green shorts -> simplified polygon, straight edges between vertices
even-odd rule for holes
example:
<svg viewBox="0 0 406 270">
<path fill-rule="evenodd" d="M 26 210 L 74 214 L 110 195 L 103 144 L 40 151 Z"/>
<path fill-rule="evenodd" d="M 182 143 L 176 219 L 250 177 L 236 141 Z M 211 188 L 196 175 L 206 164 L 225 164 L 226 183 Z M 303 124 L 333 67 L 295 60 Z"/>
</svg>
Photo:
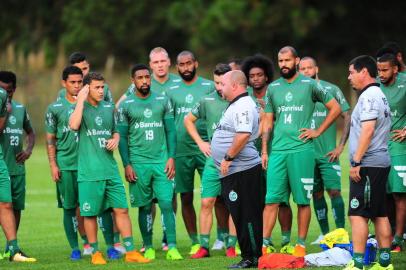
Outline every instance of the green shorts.
<svg viewBox="0 0 406 270">
<path fill-rule="evenodd" d="M 329 159 L 326 157 L 320 157 L 315 159 L 314 185 L 314 192 L 317 192 L 327 190 L 341 190 L 341 168 L 339 162 L 329 162 Z"/>
<path fill-rule="evenodd" d="M 190 156 L 178 157 L 175 160 L 176 171 L 175 180 L 176 185 L 175 190 L 176 193 L 180 193 L 193 192 L 194 188 L 194 180 L 195 170 L 197 170 L 201 177 L 204 169 L 206 158 L 203 153 Z"/>
<path fill-rule="evenodd" d="M 15 210 L 23 210 L 25 209 L 25 205 L 26 185 L 26 179 L 25 174 L 21 174 L 23 175 L 12 175 L 10 176 L 11 182 L 11 189 L 13 208 Z"/>
<path fill-rule="evenodd" d="M 11 185 L 10 176 L 9 176 L 7 167 L 3 159 L 0 159 L 0 202 L 7 203 L 11 203 L 12 201 Z"/>
<path fill-rule="evenodd" d="M 306 150 L 301 152 L 289 153 L 272 153 L 269 158 L 267 173 L 267 183 L 266 185 L 267 191 L 265 200 L 267 204 L 276 203 L 284 203 L 288 204 L 290 192 L 292 192 L 294 203 L 301 205 L 309 205 L 311 200 L 314 181 L 314 167 L 315 163 L 313 150 Z"/>
<path fill-rule="evenodd" d="M 81 216 L 97 216 L 106 210 L 110 208 L 128 208 L 125 191 L 124 185 L 120 177 L 116 177 L 118 178 L 113 179 L 97 181 L 82 181 L 78 182 L 79 191 L 79 195 L 80 209 Z"/>
<path fill-rule="evenodd" d="M 214 163 L 214 160 L 210 157 L 205 160 L 206 161 L 201 181 L 201 198 L 214 198 L 220 195 L 221 195 L 221 184 L 219 176 L 219 171 L 216 167 Z"/>
<path fill-rule="evenodd" d="M 141 207 L 150 204 L 155 197 L 158 201 L 167 201 L 171 202 L 173 197 L 175 184 L 173 180 L 169 180 L 165 172 L 165 163 L 158 163 L 156 164 L 132 164 L 133 169 L 134 169 L 137 176 L 137 181 L 134 183 L 130 183 L 129 186 L 130 202 L 132 207 Z"/>
<path fill-rule="evenodd" d="M 400 155 L 396 156 L 391 156 L 391 167 L 388 179 L 387 192 L 390 193 L 406 193 L 406 155 Z"/>
<path fill-rule="evenodd" d="M 60 179 L 57 183 L 56 181 L 57 195 L 58 207 L 65 209 L 72 209 L 76 208 L 79 204 L 78 195 L 78 186 L 77 177 L 78 175 L 76 170 L 65 170 L 67 171 L 62 170 L 60 173 Z"/>
</svg>

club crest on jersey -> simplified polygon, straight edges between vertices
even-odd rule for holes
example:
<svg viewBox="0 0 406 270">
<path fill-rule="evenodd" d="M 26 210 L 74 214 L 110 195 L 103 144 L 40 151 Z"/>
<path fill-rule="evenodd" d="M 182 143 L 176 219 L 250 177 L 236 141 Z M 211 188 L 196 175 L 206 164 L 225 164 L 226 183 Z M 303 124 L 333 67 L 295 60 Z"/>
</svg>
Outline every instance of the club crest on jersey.
<svg viewBox="0 0 406 270">
<path fill-rule="evenodd" d="M 16 124 L 16 117 L 11 115 L 9 118 L 9 123 L 13 125 Z"/>
<path fill-rule="evenodd" d="M 101 117 L 99 116 L 98 115 L 95 119 L 95 123 L 99 126 L 101 126 L 103 121 Z"/>
<path fill-rule="evenodd" d="M 285 95 L 285 99 L 287 102 L 291 102 L 293 98 L 293 96 L 291 92 L 289 92 Z"/>
<path fill-rule="evenodd" d="M 189 94 L 185 97 L 185 102 L 190 104 L 191 103 L 192 103 L 194 99 L 193 95 Z"/>
<path fill-rule="evenodd" d="M 150 118 L 152 115 L 152 110 L 148 108 L 147 107 L 144 111 L 144 115 L 146 118 Z"/>
</svg>

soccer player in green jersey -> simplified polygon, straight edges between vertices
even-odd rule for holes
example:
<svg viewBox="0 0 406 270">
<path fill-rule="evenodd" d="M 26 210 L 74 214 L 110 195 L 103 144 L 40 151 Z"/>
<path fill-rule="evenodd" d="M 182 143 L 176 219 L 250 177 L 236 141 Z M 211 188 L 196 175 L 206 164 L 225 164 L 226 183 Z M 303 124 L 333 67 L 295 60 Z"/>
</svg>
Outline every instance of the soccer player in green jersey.
<svg viewBox="0 0 406 270">
<path fill-rule="evenodd" d="M 11 107 L 11 111 L 8 115 L 6 126 L 0 139 L 0 141 L 4 154 L 4 159 L 6 163 L 10 177 L 14 213 L 16 224 L 16 231 L 19 228 L 21 216 L 21 212 L 25 207 L 25 190 L 26 186 L 25 167 L 25 162 L 31 155 L 35 142 L 35 134 L 25 107 L 21 104 L 13 100 L 13 96 L 16 90 L 16 76 L 13 72 L 7 71 L 0 71 L 0 87 L 7 91 L 8 97 Z M 24 151 L 23 146 L 23 135 L 25 131 L 27 137 L 26 148 Z M 6 247 L 6 254 L 9 253 Z"/>
<path fill-rule="evenodd" d="M 81 256 L 78 245 L 77 232 L 78 230 L 84 242 L 84 250 L 83 255 L 91 255 L 91 250 L 83 226 L 83 217 L 77 217 L 78 200 L 77 167 L 77 151 L 78 143 L 77 133 L 69 129 L 69 116 L 72 111 L 72 107 L 76 102 L 76 98 L 78 93 L 82 87 L 83 78 L 81 69 L 75 66 L 68 66 L 62 73 L 62 85 L 66 90 L 65 96 L 57 101 L 49 105 L 46 115 L 46 127 L 47 149 L 52 178 L 56 182 L 57 192 L 58 206 L 63 209 L 64 214 L 63 219 L 65 233 L 72 250 L 71 257 L 72 260 L 78 260 Z M 108 248 L 107 253 L 109 259 L 117 259 L 121 256 L 113 247 L 114 242 L 113 223 L 111 211 L 106 211 L 97 217 Z"/>
<path fill-rule="evenodd" d="M 191 257 L 196 259 L 210 256 L 209 249 L 209 243 L 210 231 L 212 226 L 213 218 L 212 212 L 216 203 L 218 208 L 222 208 L 216 214 L 224 215 L 217 221 L 219 229 L 224 231 L 222 237 L 222 241 L 226 243 L 226 257 L 236 257 L 237 253 L 235 248 L 237 239 L 236 234 L 235 227 L 230 217 L 230 232 L 228 236 L 228 226 L 227 221 L 229 214 L 221 197 L 221 184 L 218 171 L 211 156 L 210 143 L 202 140 L 196 128 L 195 123 L 198 119 L 206 120 L 207 132 L 210 139 L 220 120 L 224 110 L 226 109 L 229 103 L 222 98 L 221 88 L 222 84 L 222 76 L 226 73 L 232 70 L 228 64 L 217 64 L 214 73 L 214 81 L 216 90 L 210 94 L 203 97 L 200 100 L 186 117 L 184 121 L 185 126 L 189 134 L 197 144 L 200 150 L 206 157 L 206 161 L 201 181 L 201 193 L 200 230 L 200 249 Z"/>
<path fill-rule="evenodd" d="M 385 54 L 394 54 L 397 61 L 398 69 L 398 77 L 400 74 L 400 77 L 405 78 L 406 74 L 406 65 L 404 61 L 402 50 L 400 46 L 397 42 L 389 41 L 391 42 L 386 42 L 378 51 L 376 55 L 377 58 L 379 58 Z"/>
<path fill-rule="evenodd" d="M 143 263 L 150 262 L 135 250 L 133 241 L 131 223 L 129 216 L 124 186 L 119 175 L 117 164 L 112 153 L 118 146 L 120 136 L 117 130 L 115 110 L 114 105 L 103 100 L 104 96 L 104 77 L 98 73 L 91 72 L 84 79 L 84 86 L 77 96 L 77 103 L 69 120 L 69 128 L 79 131 L 78 164 L 78 185 L 80 209 L 81 216 L 84 216 L 84 225 L 87 237 L 92 248 L 92 264 L 107 264 L 98 248 L 97 235 L 97 221 L 96 217 L 106 210 L 112 208 L 118 229 L 122 235 L 126 251 L 125 262 L 136 262 Z"/>
<path fill-rule="evenodd" d="M 17 191 L 12 189 L 13 184 L 9 175 L 8 169 L 3 156 L 3 151 L 0 147 L 0 223 L 6 239 L 7 241 L 6 245 L 7 253 L 7 257 L 9 254 L 9 260 L 17 262 L 35 262 L 36 260 L 23 253 L 19 247 L 17 239 L 17 232 L 16 217 L 13 208 L 14 197 Z M 8 98 L 8 93 L 2 88 L 4 87 L 8 88 L 9 82 L 7 77 L 9 77 L 9 73 L 5 72 L 1 72 L 0 96 L 0 132 L 3 133 L 6 128 L 8 119 L 12 112 L 13 108 Z M 20 160 L 30 157 L 27 152 L 23 157 L 19 156 Z M 15 84 L 12 83 L 11 88 L 15 88 Z M 20 187 L 20 193 L 22 192 Z"/>
<path fill-rule="evenodd" d="M 324 190 L 326 190 L 331 200 L 333 215 L 335 222 L 337 228 L 344 228 L 345 224 L 345 217 L 344 202 L 341 193 L 341 169 L 339 161 L 339 157 L 344 149 L 349 134 L 351 118 L 350 107 L 341 90 L 335 85 L 319 79 L 318 73 L 319 69 L 315 60 L 311 57 L 304 57 L 300 60 L 299 69 L 300 73 L 315 80 L 336 99 L 341 108 L 341 116 L 344 121 L 339 144 L 336 146 L 337 128 L 335 122 L 321 135 L 313 140 L 314 144 L 316 157 L 315 162 L 315 175 L 313 193 L 313 205 L 317 220 L 320 226 L 322 234 L 311 244 L 319 244 L 325 234 L 329 233 L 328 212 L 326 200 L 324 196 Z M 311 129 L 317 129 L 327 116 L 327 108 L 319 101 L 316 105 L 311 124 Z"/>
<path fill-rule="evenodd" d="M 384 54 L 377 60 L 378 75 L 381 83 L 380 87 L 388 100 L 391 111 L 391 136 L 389 142 L 389 151 L 391 158 L 391 169 L 389 174 L 387 192 L 393 196 L 395 204 L 395 212 L 396 224 L 392 246 L 392 252 L 401 252 L 403 245 L 403 239 L 402 234 L 404 234 L 406 214 L 406 162 L 406 81 L 402 80 L 398 75 L 398 63 L 396 57 L 392 54 Z"/>
<path fill-rule="evenodd" d="M 75 52 L 71 54 L 69 58 L 69 62 L 70 64 L 79 68 L 82 70 L 83 76 L 85 76 L 89 73 L 90 69 L 90 65 L 85 54 L 81 52 Z M 108 102 L 113 102 L 112 94 L 108 84 L 105 83 L 104 88 L 104 100 Z M 57 99 L 65 97 L 66 92 L 66 88 L 63 88 L 59 91 Z"/>
<path fill-rule="evenodd" d="M 250 86 L 247 91 L 261 110 L 261 116 L 265 108 L 265 96 L 268 86 L 273 81 L 273 63 L 269 58 L 261 54 L 255 54 L 257 55 L 246 57 L 244 60 L 241 68 L 248 80 L 248 85 Z M 290 240 L 292 221 L 292 212 L 289 204 L 281 203 L 279 206 L 278 217 L 282 233 L 281 253 L 293 253 L 293 246 L 290 245 Z M 255 143 L 256 148 L 263 158 L 263 168 L 266 170 L 268 156 L 271 151 L 271 145 L 269 142 L 267 152 L 262 152 L 262 138 L 259 136 Z M 263 254 L 274 251 L 274 249 L 271 237 L 264 240 L 263 247 Z M 264 186 L 266 183 L 266 171 L 262 175 Z"/>
<path fill-rule="evenodd" d="M 177 68 L 182 81 L 170 87 L 166 94 L 171 101 L 174 108 L 175 121 L 177 132 L 176 165 L 175 188 L 175 192 L 180 193 L 182 208 L 182 215 L 187 231 L 192 242 L 191 255 L 197 252 L 200 247 L 197 233 L 196 218 L 196 213 L 193 204 L 194 176 L 197 169 L 200 175 L 202 175 L 206 158 L 197 145 L 189 135 L 184 125 L 184 118 L 201 98 L 213 91 L 214 87 L 212 82 L 201 77 L 196 74 L 198 63 L 193 53 L 189 51 L 182 51 L 177 57 Z M 199 133 L 204 141 L 208 141 L 205 121 L 199 120 L 196 122 Z"/>
<path fill-rule="evenodd" d="M 168 53 L 164 48 L 160 47 L 156 47 L 150 51 L 149 58 L 150 59 L 149 66 L 152 71 L 151 84 L 151 90 L 159 94 L 165 93 L 169 88 L 171 86 L 181 81 L 181 78 L 177 75 L 169 72 L 169 70 L 171 63 Z M 119 100 L 116 105 L 117 109 L 120 102 L 124 100 L 135 92 L 135 87 L 133 83 L 128 87 L 126 92 Z"/>
<path fill-rule="evenodd" d="M 176 128 L 174 123 L 173 108 L 168 98 L 151 91 L 151 76 L 148 67 L 142 64 L 137 64 L 131 69 L 132 80 L 136 88 L 135 94 L 129 97 L 120 104 L 119 111 L 119 127 L 121 140 L 119 146 L 120 152 L 125 170 L 126 179 L 129 183 L 131 206 L 139 208 L 139 224 L 145 248 L 144 258 L 155 259 L 155 250 L 152 244 L 152 219 L 151 212 L 153 198 L 156 198 L 162 213 L 169 247 L 166 258 L 170 260 L 178 260 L 183 259 L 176 247 L 176 232 L 175 217 L 172 206 L 172 201 L 174 194 L 175 158 L 176 140 Z"/>
<path fill-rule="evenodd" d="M 310 202 L 312 195 L 314 172 L 314 152 L 313 139 L 319 136 L 331 125 L 341 112 L 338 102 L 326 91 L 319 86 L 317 82 L 298 73 L 296 68 L 300 60 L 294 47 L 286 46 L 281 49 L 278 54 L 278 63 L 280 70 L 281 78 L 273 82 L 269 86 L 266 94 L 264 119 L 262 129 L 262 152 L 266 152 L 270 133 L 273 132 L 272 145 L 272 151 L 270 155 L 267 170 L 267 191 L 265 200 L 263 238 L 270 238 L 275 224 L 280 202 L 288 203 L 290 192 L 292 193 L 294 202 L 298 205 L 298 240 L 294 250 L 293 255 L 304 257 L 305 253 L 305 243 L 311 215 Z M 329 111 L 327 117 L 317 130 L 311 129 L 311 118 L 317 101 L 324 103 Z"/>
</svg>

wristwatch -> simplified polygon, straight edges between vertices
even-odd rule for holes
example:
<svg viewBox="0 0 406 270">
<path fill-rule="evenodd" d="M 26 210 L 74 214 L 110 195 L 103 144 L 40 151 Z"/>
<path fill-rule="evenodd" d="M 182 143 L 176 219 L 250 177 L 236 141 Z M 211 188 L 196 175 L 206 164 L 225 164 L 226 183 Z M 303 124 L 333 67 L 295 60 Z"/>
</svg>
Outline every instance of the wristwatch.
<svg viewBox="0 0 406 270">
<path fill-rule="evenodd" d="M 356 162 L 352 160 L 350 162 L 351 167 L 357 167 L 361 165 L 361 162 Z"/>
<path fill-rule="evenodd" d="M 232 161 L 236 158 L 234 157 L 232 157 L 226 153 L 224 157 L 224 160 L 227 161 Z"/>
</svg>

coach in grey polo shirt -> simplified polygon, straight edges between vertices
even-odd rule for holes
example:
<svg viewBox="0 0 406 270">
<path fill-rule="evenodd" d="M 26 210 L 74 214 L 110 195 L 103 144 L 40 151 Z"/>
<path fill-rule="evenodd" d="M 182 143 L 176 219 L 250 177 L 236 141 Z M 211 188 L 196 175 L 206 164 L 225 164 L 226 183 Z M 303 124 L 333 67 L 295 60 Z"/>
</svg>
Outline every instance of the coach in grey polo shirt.
<svg viewBox="0 0 406 270">
<path fill-rule="evenodd" d="M 386 203 L 386 187 L 390 166 L 390 161 L 388 149 L 389 132 L 391 124 L 390 111 L 386 97 L 376 82 L 377 70 L 376 62 L 372 57 L 364 55 L 352 60 L 349 65 L 349 80 L 353 88 L 361 93 L 351 116 L 351 121 L 349 150 L 351 167 L 350 172 L 350 180 L 349 215 L 351 224 L 354 255 L 349 269 L 363 269 L 363 261 L 368 233 L 368 220 L 372 221 L 375 226 L 376 239 L 378 240 L 380 269 L 393 269 L 390 265 L 391 230 L 387 216 Z"/>
<path fill-rule="evenodd" d="M 234 222 L 241 251 L 242 260 L 228 268 L 245 268 L 256 267 L 261 254 L 262 238 L 262 214 L 264 203 L 264 193 L 262 189 L 261 180 L 262 169 L 261 160 L 254 144 L 254 140 L 258 137 L 259 129 L 259 109 L 246 91 L 247 79 L 242 71 L 230 71 L 223 76 L 223 86 L 222 91 L 224 98 L 230 102 L 224 113 L 212 138 L 211 149 L 213 159 L 220 172 L 222 195 Z"/>
</svg>

